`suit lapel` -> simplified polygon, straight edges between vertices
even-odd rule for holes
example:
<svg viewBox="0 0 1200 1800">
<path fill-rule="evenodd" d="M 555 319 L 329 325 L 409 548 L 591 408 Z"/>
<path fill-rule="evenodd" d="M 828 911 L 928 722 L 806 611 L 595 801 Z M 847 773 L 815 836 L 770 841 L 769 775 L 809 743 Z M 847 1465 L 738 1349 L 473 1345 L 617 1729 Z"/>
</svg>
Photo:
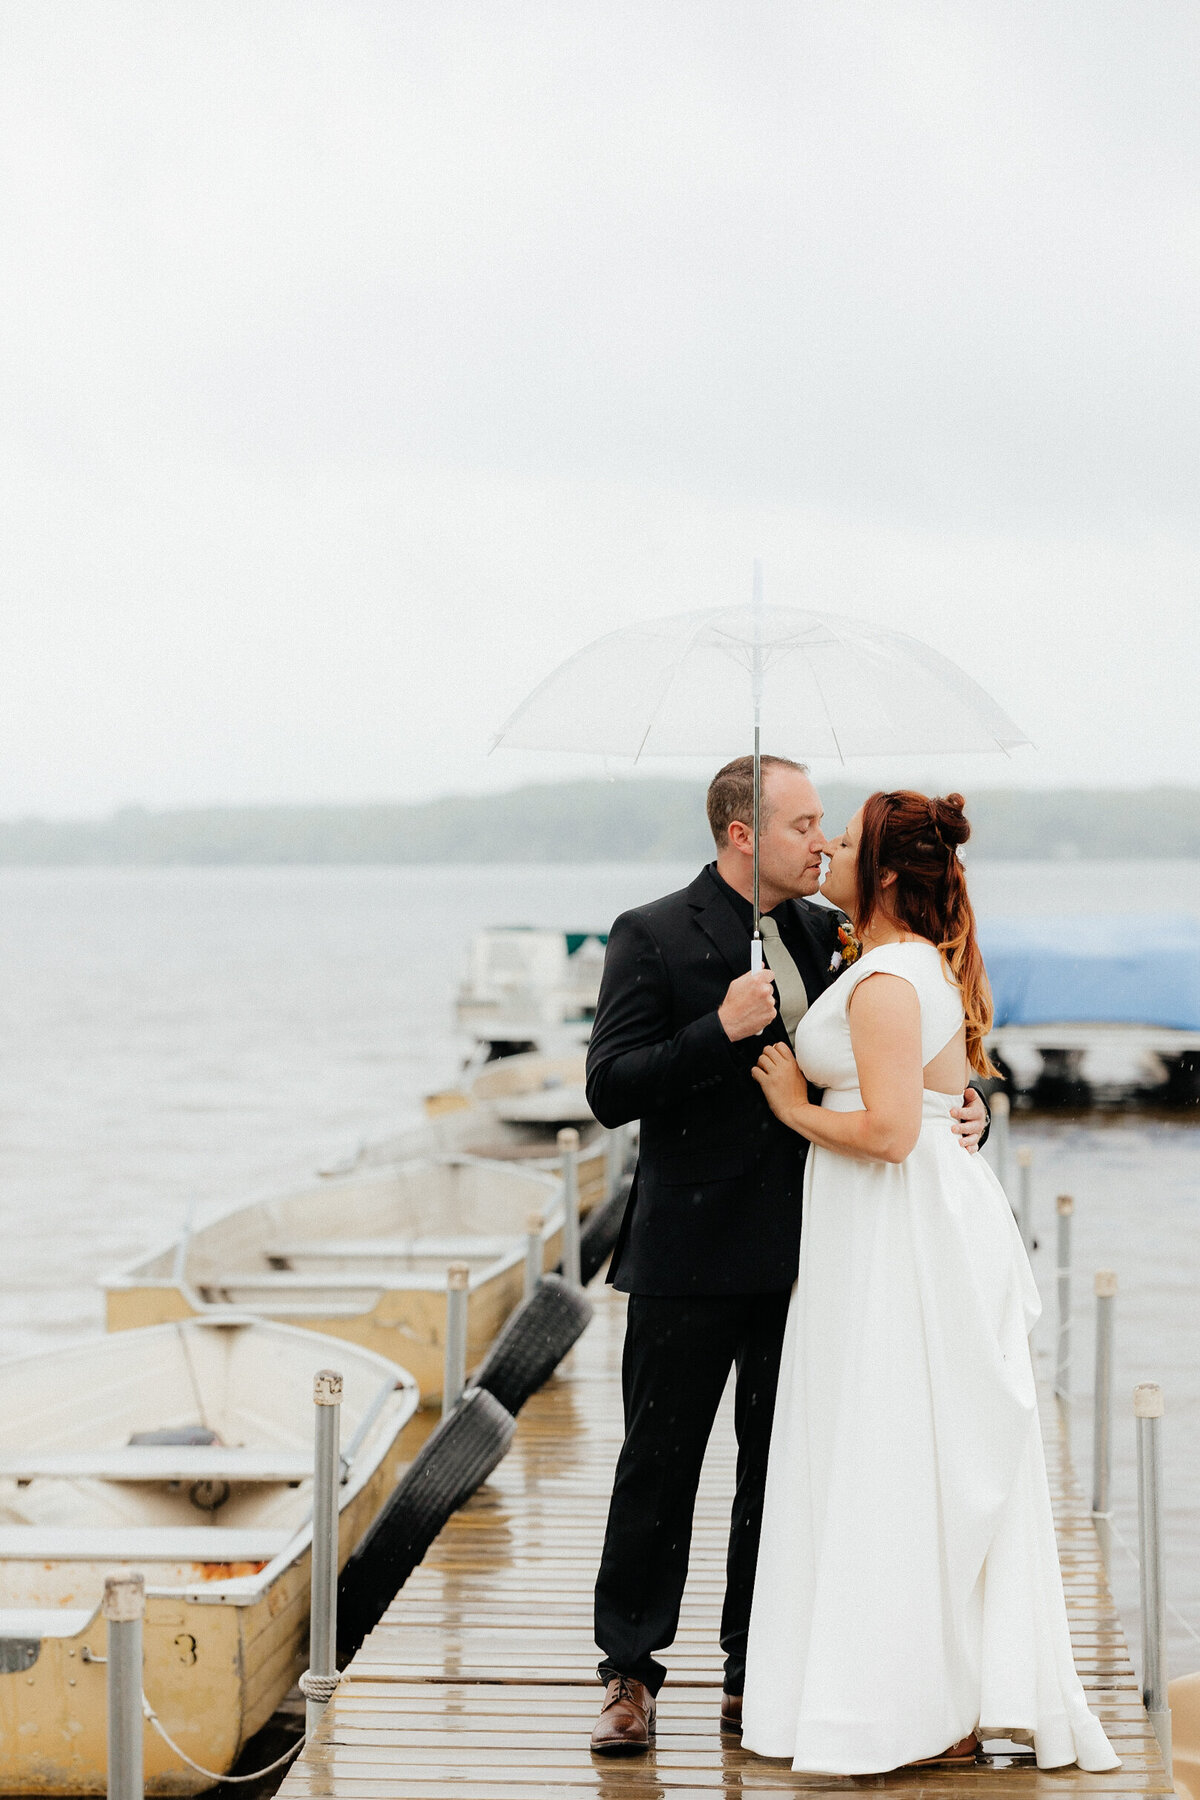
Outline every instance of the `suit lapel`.
<svg viewBox="0 0 1200 1800">
<path fill-rule="evenodd" d="M 750 965 L 750 939 L 748 931 L 711 877 L 704 870 L 688 889 L 689 902 L 694 909 L 697 923 L 721 956 L 732 978 L 748 973 Z M 783 1021 L 778 1015 L 756 1042 L 788 1041 Z M 810 990 L 810 1000 L 814 995 L 819 989 Z M 807 968 L 803 972 L 807 986 Z"/>
<path fill-rule="evenodd" d="M 749 936 L 734 910 L 707 872 L 703 871 L 688 889 L 688 897 L 698 924 L 723 959 L 733 978 L 749 971 Z"/>
</svg>

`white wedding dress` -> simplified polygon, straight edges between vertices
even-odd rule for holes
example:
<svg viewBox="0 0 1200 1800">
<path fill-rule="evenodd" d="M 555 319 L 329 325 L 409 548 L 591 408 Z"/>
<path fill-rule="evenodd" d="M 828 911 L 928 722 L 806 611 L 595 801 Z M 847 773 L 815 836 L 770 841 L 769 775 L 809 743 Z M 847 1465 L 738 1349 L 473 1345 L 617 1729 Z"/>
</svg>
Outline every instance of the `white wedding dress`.
<svg viewBox="0 0 1200 1800">
<path fill-rule="evenodd" d="M 1022 1242 L 1004 1191 L 983 1159 L 964 1152 L 950 1126 L 956 1096 L 925 1090 L 919 1143 L 902 1164 L 868 1162 L 813 1146 L 807 1164 L 800 1266 L 782 1353 L 744 1690 L 743 1744 L 763 1756 L 790 1758 L 796 1770 L 845 1774 L 879 1773 L 940 1752 L 972 1733 L 1032 1741 L 1043 1769 L 1074 1763 L 1095 1772 L 1120 1766 L 1097 1719 L 1090 1713 L 1073 1663 L 1037 1412 L 1028 1333 L 1041 1308 Z M 960 996 L 937 949 L 919 941 L 869 951 L 812 1005 L 796 1031 L 796 1057 L 834 1111 L 862 1110 L 846 1009 L 857 982 L 883 971 L 910 981 L 920 998 L 923 1064 L 948 1044 L 963 1022 Z"/>
</svg>

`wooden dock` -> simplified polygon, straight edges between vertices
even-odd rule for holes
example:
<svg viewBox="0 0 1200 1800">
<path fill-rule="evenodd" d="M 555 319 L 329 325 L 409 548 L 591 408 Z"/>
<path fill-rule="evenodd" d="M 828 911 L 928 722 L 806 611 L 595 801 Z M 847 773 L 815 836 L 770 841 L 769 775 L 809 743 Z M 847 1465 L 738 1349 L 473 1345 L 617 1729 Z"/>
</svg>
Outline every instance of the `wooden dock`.
<svg viewBox="0 0 1200 1800">
<path fill-rule="evenodd" d="M 318 1732 L 282 1784 L 283 1800 L 615 1800 L 704 1800 L 865 1787 L 941 1797 L 971 1793 L 1129 1796 L 1172 1792 L 1140 1696 L 1084 1499 L 1076 1483 L 1052 1402 L 1043 1420 L 1078 1671 L 1124 1765 L 1112 1775 L 1090 1775 L 1074 1769 L 1042 1774 L 1028 1758 L 1002 1756 L 964 1771 L 940 1769 L 850 1779 L 796 1774 L 784 1763 L 756 1758 L 717 1732 L 721 1663 L 717 1635 L 735 1451 L 728 1407 L 713 1437 L 697 1508 L 691 1570 L 678 1638 L 664 1658 L 671 1672 L 660 1699 L 657 1745 L 644 1759 L 592 1758 L 587 1741 L 601 1696 L 592 1631 L 592 1594 L 614 1464 L 622 1434 L 619 1372 L 624 1302 L 601 1288 L 594 1322 L 553 1381 L 524 1407 L 511 1451 L 486 1488 L 449 1523 L 349 1668 Z"/>
</svg>

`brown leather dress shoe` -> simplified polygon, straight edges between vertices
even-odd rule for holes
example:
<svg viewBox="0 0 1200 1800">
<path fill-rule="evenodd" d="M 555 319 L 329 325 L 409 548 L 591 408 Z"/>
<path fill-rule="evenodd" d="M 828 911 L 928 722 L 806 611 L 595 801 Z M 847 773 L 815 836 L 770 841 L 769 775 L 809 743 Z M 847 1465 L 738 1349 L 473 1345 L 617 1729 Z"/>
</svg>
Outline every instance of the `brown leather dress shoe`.
<svg viewBox="0 0 1200 1800">
<path fill-rule="evenodd" d="M 742 1695 L 723 1693 L 721 1698 L 720 1719 L 720 1731 L 725 1734 L 740 1734 L 742 1730 Z"/>
<path fill-rule="evenodd" d="M 655 1701 L 643 1683 L 623 1677 L 616 1677 L 607 1684 L 604 1702 L 590 1741 L 591 1750 L 596 1753 L 610 1755 L 635 1754 L 647 1751 L 655 1735 Z"/>
<path fill-rule="evenodd" d="M 981 1747 L 980 1741 L 973 1731 L 965 1738 L 950 1747 L 939 1755 L 917 1760 L 904 1767 L 911 1768 L 929 1767 L 940 1765 L 960 1765 L 977 1761 Z"/>
</svg>

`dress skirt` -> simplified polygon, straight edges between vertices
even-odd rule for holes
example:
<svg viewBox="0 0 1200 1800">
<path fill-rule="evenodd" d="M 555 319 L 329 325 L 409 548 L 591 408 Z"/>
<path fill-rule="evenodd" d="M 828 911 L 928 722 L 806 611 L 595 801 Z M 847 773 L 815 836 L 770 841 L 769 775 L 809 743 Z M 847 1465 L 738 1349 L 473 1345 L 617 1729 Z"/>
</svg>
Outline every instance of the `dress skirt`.
<svg viewBox="0 0 1200 1800">
<path fill-rule="evenodd" d="M 1074 1671 L 1027 1338 L 1041 1308 L 1018 1228 L 1003 1190 L 982 1157 L 966 1155 L 951 1128 L 953 1097 L 926 1091 L 919 1144 L 901 1165 L 860 1161 L 815 1146 L 808 1157 L 801 1259 L 783 1351 L 748 1650 L 742 1743 L 804 1771 L 865 1775 L 938 1754 L 972 1732 L 1031 1741 L 1043 1769 L 1074 1763 L 1094 1772 L 1119 1766 Z M 857 1091 L 827 1092 L 826 1106 L 861 1110 Z"/>
</svg>

